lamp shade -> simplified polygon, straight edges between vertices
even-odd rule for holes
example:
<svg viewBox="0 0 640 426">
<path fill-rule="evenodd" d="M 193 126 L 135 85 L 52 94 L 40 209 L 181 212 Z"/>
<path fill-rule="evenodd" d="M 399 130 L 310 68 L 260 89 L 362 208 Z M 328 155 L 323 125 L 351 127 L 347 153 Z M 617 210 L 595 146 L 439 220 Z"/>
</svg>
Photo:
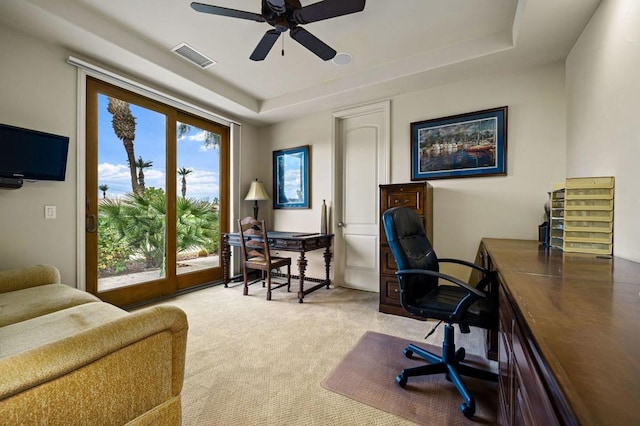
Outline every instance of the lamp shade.
<svg viewBox="0 0 640 426">
<path fill-rule="evenodd" d="M 251 185 L 247 194 L 244 200 L 251 200 L 255 201 L 264 200 L 268 200 L 269 197 L 264 187 L 263 183 L 257 180 L 251 182 Z"/>
</svg>

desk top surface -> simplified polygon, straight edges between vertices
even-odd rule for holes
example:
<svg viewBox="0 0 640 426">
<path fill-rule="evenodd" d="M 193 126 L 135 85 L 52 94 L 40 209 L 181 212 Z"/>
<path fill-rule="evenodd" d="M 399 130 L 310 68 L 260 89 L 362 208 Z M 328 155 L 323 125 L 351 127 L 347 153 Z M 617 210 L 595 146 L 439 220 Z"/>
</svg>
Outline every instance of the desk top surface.
<svg viewBox="0 0 640 426">
<path fill-rule="evenodd" d="M 536 241 L 491 239 L 483 239 L 483 243 L 520 313 L 530 330 L 535 342 L 581 424 L 640 424 L 640 280 L 640 264 L 619 258 L 602 258 L 595 255 L 576 254 L 541 248 Z"/>
<path fill-rule="evenodd" d="M 267 238 L 297 239 L 313 238 L 328 237 L 333 237 L 333 234 L 310 233 L 306 232 L 274 231 L 267 231 Z M 226 235 L 233 236 L 239 236 L 239 232 L 235 232 L 231 233 L 227 233 Z"/>
</svg>

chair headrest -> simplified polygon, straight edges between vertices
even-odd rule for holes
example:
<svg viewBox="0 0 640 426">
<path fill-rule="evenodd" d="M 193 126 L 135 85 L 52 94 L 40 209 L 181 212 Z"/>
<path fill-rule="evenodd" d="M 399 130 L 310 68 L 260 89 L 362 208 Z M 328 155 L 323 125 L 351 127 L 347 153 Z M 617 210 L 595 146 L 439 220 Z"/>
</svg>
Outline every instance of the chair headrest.
<svg viewBox="0 0 640 426">
<path fill-rule="evenodd" d="M 400 270 L 411 269 L 426 269 L 435 271 L 439 271 L 437 257 L 425 232 L 422 219 L 415 210 L 405 207 L 398 207 L 389 209 L 383 213 L 383 223 L 389 246 L 397 265 Z"/>
<path fill-rule="evenodd" d="M 383 221 L 384 227 L 388 241 L 397 241 L 402 238 L 414 236 L 426 236 L 423 225 L 422 220 L 415 210 L 405 207 L 396 207 L 387 210 L 383 214 Z"/>
</svg>

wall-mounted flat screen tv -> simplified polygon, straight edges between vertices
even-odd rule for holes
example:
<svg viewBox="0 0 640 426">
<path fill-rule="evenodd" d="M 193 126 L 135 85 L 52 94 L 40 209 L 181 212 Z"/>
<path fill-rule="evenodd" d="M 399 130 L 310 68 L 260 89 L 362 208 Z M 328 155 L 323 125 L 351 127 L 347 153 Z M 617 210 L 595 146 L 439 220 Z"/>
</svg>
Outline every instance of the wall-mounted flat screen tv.
<svg viewBox="0 0 640 426">
<path fill-rule="evenodd" d="M 41 180 L 64 181 L 65 176 L 69 141 L 68 137 L 62 136 L 0 124 L 0 177 L 19 178 L 26 180 Z"/>
</svg>

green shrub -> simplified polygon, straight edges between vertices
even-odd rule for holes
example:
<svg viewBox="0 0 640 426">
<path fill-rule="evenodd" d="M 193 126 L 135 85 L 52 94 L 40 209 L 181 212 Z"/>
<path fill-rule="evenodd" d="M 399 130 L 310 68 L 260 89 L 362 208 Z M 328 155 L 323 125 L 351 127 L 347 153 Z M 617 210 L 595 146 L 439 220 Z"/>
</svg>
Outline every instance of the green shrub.
<svg viewBox="0 0 640 426">
<path fill-rule="evenodd" d="M 105 229 L 99 239 L 100 245 L 104 245 L 105 261 L 107 253 L 126 249 L 122 254 L 127 259 L 132 255 L 143 257 L 147 268 L 163 268 L 165 260 L 166 206 L 166 198 L 163 190 L 151 187 L 142 194 L 128 194 L 119 199 L 107 199 L 101 202 L 99 208 L 99 218 Z M 217 253 L 219 246 L 219 215 L 214 205 L 208 202 L 189 198 L 177 198 L 176 203 L 176 215 L 177 253 L 189 250 L 203 250 L 209 253 Z"/>
<path fill-rule="evenodd" d="M 99 218 L 98 235 L 98 271 L 100 274 L 113 275 L 124 271 L 128 260 L 132 254 L 132 251 L 125 242 L 119 242 L 115 230 L 110 227 L 106 218 Z"/>
</svg>

